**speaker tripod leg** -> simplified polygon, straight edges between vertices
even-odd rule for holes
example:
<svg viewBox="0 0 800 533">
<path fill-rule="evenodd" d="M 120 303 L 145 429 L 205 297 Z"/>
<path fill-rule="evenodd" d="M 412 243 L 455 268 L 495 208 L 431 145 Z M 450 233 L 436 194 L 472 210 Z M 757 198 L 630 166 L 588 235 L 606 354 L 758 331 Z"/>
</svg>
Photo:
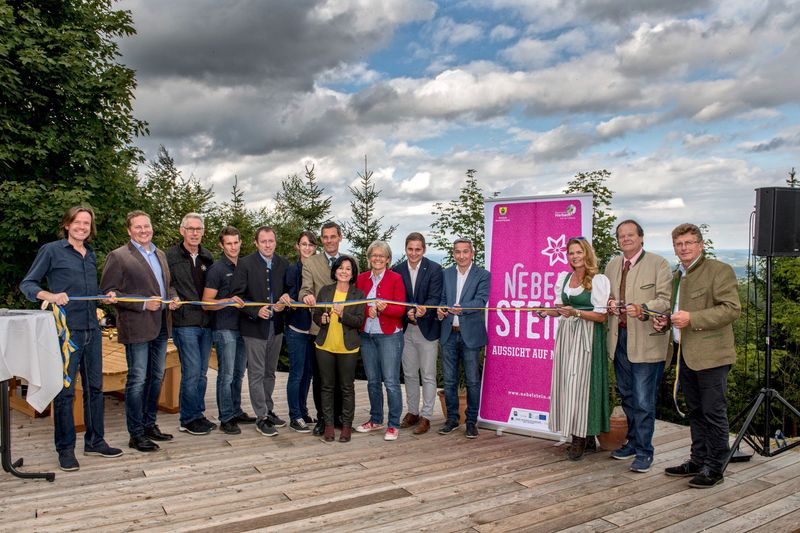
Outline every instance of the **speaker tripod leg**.
<svg viewBox="0 0 800 533">
<path fill-rule="evenodd" d="M 728 465 L 737 454 L 743 454 L 739 450 L 740 443 L 747 433 L 747 431 L 752 423 L 758 410 L 764 402 L 767 395 L 766 389 L 762 389 L 751 403 L 751 407 L 739 432 L 733 443 L 726 459 L 723 464 L 722 471 L 724 472 Z M 763 448 L 755 450 L 763 454 Z M 740 418 L 741 414 L 737 415 L 736 419 Z"/>
</svg>

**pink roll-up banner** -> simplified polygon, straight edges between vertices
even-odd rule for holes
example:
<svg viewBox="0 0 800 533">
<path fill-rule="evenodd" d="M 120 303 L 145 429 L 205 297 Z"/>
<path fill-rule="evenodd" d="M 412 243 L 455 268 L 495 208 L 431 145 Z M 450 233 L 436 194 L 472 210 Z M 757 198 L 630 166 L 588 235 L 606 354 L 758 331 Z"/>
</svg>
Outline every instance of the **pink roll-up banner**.
<svg viewBox="0 0 800 533">
<path fill-rule="evenodd" d="M 529 307 L 553 306 L 556 298 L 555 285 L 559 272 L 570 270 L 567 259 L 566 243 L 571 237 L 582 236 L 592 241 L 592 195 L 583 194 L 521 198 L 493 198 L 485 200 L 486 268 L 492 273 L 489 306 L 502 309 L 487 312 L 488 341 L 484 365 L 479 414 L 480 426 L 558 439 L 548 428 L 553 349 L 559 319 L 550 317 L 540 318 L 535 312 L 514 310 Z"/>
</svg>

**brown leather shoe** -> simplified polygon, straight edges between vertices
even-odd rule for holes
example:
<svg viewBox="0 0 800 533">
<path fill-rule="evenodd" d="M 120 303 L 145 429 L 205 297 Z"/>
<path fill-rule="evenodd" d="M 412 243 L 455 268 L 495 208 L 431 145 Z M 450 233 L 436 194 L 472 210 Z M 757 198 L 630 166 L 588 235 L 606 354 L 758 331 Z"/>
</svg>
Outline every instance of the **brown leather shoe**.
<svg viewBox="0 0 800 533">
<path fill-rule="evenodd" d="M 333 442 L 335 439 L 335 430 L 333 426 L 327 425 L 326 425 L 323 438 L 322 440 L 325 442 Z"/>
<path fill-rule="evenodd" d="M 351 438 L 352 426 L 349 424 L 345 424 L 342 428 L 339 439 L 339 442 L 350 442 Z"/>
<path fill-rule="evenodd" d="M 418 415 L 413 414 L 409 412 L 404 417 L 401 422 L 400 427 L 401 429 L 405 429 L 411 427 L 415 425 L 419 422 L 420 418 Z"/>
<path fill-rule="evenodd" d="M 586 445 L 586 438 L 573 435 L 571 445 L 568 451 L 568 458 L 573 461 L 581 460 L 584 454 Z"/>
<path fill-rule="evenodd" d="M 413 431 L 413 434 L 418 435 L 423 434 L 429 431 L 430 427 L 430 421 L 424 417 L 420 417 L 417 425 Z"/>
</svg>

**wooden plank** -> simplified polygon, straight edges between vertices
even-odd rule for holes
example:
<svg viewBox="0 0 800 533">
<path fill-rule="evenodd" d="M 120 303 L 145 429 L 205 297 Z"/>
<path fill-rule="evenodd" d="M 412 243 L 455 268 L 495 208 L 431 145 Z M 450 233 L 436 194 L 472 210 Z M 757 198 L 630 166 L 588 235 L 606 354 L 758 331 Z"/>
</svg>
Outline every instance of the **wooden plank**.
<svg viewBox="0 0 800 533">
<path fill-rule="evenodd" d="M 700 490 L 691 488 L 686 485 L 684 489 L 679 492 L 649 501 L 613 514 L 602 517 L 608 522 L 621 526 L 618 531 L 623 532 L 639 532 L 645 530 L 654 530 L 679 524 L 693 517 L 715 509 L 725 504 L 771 488 L 773 486 L 763 481 L 755 480 L 747 483 L 723 485 L 709 489 Z"/>
<path fill-rule="evenodd" d="M 711 532 L 720 533 L 734 531 L 746 531 L 753 528 L 766 521 L 770 521 L 790 513 L 800 510 L 800 494 L 792 494 L 776 500 L 764 506 L 752 510 L 746 513 L 707 530 Z"/>
<path fill-rule="evenodd" d="M 650 473 L 630 473 L 628 462 L 610 460 L 605 452 L 587 455 L 582 462 L 565 461 L 563 447 L 556 448 L 551 441 L 509 434 L 499 437 L 485 430 L 475 442 L 464 438 L 463 433 L 443 437 L 433 432 L 418 437 L 403 429 L 399 441 L 384 443 L 381 433 L 356 434 L 350 444 L 324 443 L 312 436 L 281 429 L 279 437 L 265 438 L 248 425 L 236 437 L 216 432 L 199 437 L 177 432 L 178 415 L 160 413 L 159 425 L 176 436 L 153 455 L 128 450 L 117 460 L 82 456 L 78 441 L 79 472 L 58 473 L 54 484 L 20 480 L 0 474 L 0 530 L 73 530 L 91 528 L 106 531 L 148 530 L 153 531 L 276 529 L 291 531 L 322 529 L 333 531 L 380 530 L 463 531 L 548 530 L 595 531 L 648 531 L 660 528 L 688 531 L 705 528 L 764 529 L 773 523 L 774 531 L 790 531 L 800 516 L 796 501 L 800 490 L 800 453 L 787 453 L 768 459 L 756 456 L 748 463 L 730 464 L 724 484 L 708 490 L 689 489 L 686 479 L 664 477 L 662 468 L 686 459 L 690 443 L 688 428 L 660 421 L 655 425 L 656 462 Z M 49 422 L 12 413 L 14 456 L 24 456 L 26 470 L 58 468 Z M 127 444 L 124 403 L 106 397 L 106 439 L 113 445 Z M 356 382 L 356 421 L 367 418 L 369 410 L 365 382 Z M 277 413 L 286 413 L 285 375 L 280 373 L 275 395 Z M 207 417 L 215 418 L 215 371 L 208 374 Z M 437 411 L 433 426 L 444 421 Z M 242 404 L 248 405 L 249 398 L 245 389 Z M 117 356 L 125 357 L 119 346 Z"/>
<path fill-rule="evenodd" d="M 736 515 L 745 514 L 772 503 L 784 497 L 800 491 L 800 477 L 798 477 L 773 486 L 768 490 L 762 491 L 749 496 L 727 504 L 722 508 Z"/>
<path fill-rule="evenodd" d="M 409 496 L 407 492 L 387 484 L 379 484 L 372 487 L 309 499 L 302 502 L 289 502 L 270 505 L 260 505 L 257 499 L 249 501 L 241 500 L 232 506 L 218 507 L 211 505 L 205 513 L 183 514 L 172 515 L 150 520 L 142 524 L 151 531 L 174 531 L 176 527 L 180 529 L 226 531 L 246 531 L 250 529 L 263 528 L 273 525 L 279 525 L 304 518 L 313 514 L 322 515 L 345 509 L 360 507 L 383 501 L 391 501 Z"/>
<path fill-rule="evenodd" d="M 749 533 L 796 533 L 800 527 L 800 510 L 797 510 L 770 521 L 752 529 Z"/>
</svg>

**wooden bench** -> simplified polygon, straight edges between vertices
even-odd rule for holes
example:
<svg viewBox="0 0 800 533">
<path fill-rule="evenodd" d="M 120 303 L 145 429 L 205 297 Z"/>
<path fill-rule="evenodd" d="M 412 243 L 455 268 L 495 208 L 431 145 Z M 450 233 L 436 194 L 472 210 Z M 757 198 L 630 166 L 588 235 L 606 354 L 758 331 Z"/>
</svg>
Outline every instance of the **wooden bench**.
<svg viewBox="0 0 800 533">
<path fill-rule="evenodd" d="M 123 398 L 127 377 L 127 362 L 125 352 L 125 346 L 104 336 L 102 344 L 103 348 L 103 392 L 110 392 L 117 393 Z M 176 348 L 170 340 L 167 345 L 164 377 L 162 384 L 158 406 L 160 410 L 171 413 L 177 413 L 179 408 L 180 362 Z M 82 383 L 79 374 L 74 383 L 75 391 L 73 409 L 73 414 L 76 431 L 82 431 L 86 428 L 84 424 L 83 393 Z M 53 410 L 51 406 L 51 419 Z"/>
<path fill-rule="evenodd" d="M 125 354 L 125 346 L 104 336 L 102 341 L 103 357 L 103 392 L 117 393 L 123 398 L 127 377 L 127 362 Z M 176 348 L 170 339 L 167 346 L 165 365 L 165 373 L 161 388 L 158 406 L 160 410 L 170 413 L 175 413 L 179 411 L 179 394 L 181 374 L 179 356 Z M 82 382 L 79 373 L 72 386 L 75 387 L 73 414 L 76 431 L 85 431 L 84 418 Z M 10 403 L 11 407 L 29 416 L 47 416 L 47 410 L 41 414 L 37 413 L 21 396 L 16 394 L 16 383 L 12 382 L 10 388 Z M 209 367 L 217 369 L 217 362 L 215 352 L 212 348 Z M 49 409 L 52 421 L 52 403 Z"/>
</svg>

